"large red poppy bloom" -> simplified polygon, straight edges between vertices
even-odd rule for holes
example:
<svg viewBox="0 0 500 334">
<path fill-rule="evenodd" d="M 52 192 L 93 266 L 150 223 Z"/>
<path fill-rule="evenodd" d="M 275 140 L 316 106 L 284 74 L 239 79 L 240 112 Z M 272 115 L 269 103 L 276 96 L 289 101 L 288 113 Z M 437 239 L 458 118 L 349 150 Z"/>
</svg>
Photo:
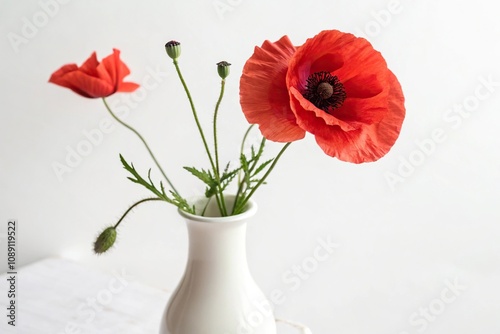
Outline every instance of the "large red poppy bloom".
<svg viewBox="0 0 500 334">
<path fill-rule="evenodd" d="M 89 98 L 100 98 L 109 96 L 117 92 L 134 92 L 140 85 L 130 82 L 124 82 L 123 80 L 130 72 L 127 66 L 120 60 L 120 51 L 113 48 L 113 53 L 105 58 L 99 64 L 95 51 L 80 68 L 75 64 L 68 64 L 63 66 L 50 77 L 49 82 L 68 88 L 80 95 Z"/>
<path fill-rule="evenodd" d="M 356 163 L 368 162 L 377 160 L 386 154 L 394 144 L 399 134 L 405 114 L 404 97 L 399 82 L 390 70 L 381 54 L 373 49 L 369 42 L 364 39 L 348 34 L 333 30 L 321 32 L 313 38 L 307 40 L 302 46 L 295 48 L 286 36 L 274 43 L 267 41 L 260 48 L 256 47 L 254 53 L 245 64 L 240 82 L 240 102 L 244 113 L 248 121 L 253 124 L 258 124 L 262 133 L 267 139 L 280 142 L 289 142 L 303 138 L 306 132 L 313 134 L 318 144 L 326 154 L 344 161 Z"/>
</svg>

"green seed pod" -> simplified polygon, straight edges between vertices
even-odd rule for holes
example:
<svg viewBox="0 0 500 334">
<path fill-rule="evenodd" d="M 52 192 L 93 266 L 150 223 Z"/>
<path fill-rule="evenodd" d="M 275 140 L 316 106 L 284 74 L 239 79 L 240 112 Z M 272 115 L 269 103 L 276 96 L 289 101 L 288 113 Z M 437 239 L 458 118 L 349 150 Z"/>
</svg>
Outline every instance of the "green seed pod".
<svg viewBox="0 0 500 334">
<path fill-rule="evenodd" d="M 230 66 L 231 64 L 225 61 L 220 61 L 222 62 L 217 63 L 217 69 L 219 76 L 223 79 L 227 78 L 230 72 Z"/>
<path fill-rule="evenodd" d="M 97 254 L 101 254 L 105 252 L 112 247 L 116 239 L 117 233 L 115 228 L 113 227 L 108 227 L 101 233 L 97 239 L 94 244 L 94 252 Z"/>
<path fill-rule="evenodd" d="M 169 57 L 175 60 L 175 59 L 179 58 L 179 57 L 181 53 L 181 46 L 179 42 L 173 40 L 166 43 L 165 48 L 167 53 Z"/>
</svg>

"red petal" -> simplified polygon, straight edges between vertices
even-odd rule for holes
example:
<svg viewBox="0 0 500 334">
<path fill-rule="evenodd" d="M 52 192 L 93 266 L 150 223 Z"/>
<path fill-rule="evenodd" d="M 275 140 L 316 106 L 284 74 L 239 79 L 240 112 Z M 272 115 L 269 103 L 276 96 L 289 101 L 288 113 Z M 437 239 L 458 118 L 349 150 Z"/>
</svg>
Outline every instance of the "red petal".
<svg viewBox="0 0 500 334">
<path fill-rule="evenodd" d="M 312 64 L 310 69 L 310 73 L 313 73 L 325 71 L 333 73 L 344 65 L 344 61 L 343 57 L 339 54 L 326 54 L 317 58 Z"/>
<path fill-rule="evenodd" d="M 93 77 L 86 74 L 80 71 L 75 71 L 66 75 L 66 79 L 71 83 L 71 87 L 68 87 L 77 93 L 83 96 L 91 98 L 99 98 L 106 97 L 114 93 L 114 88 L 107 82 L 98 78 Z"/>
<path fill-rule="evenodd" d="M 349 60 L 342 66 L 332 74 L 337 76 L 342 83 L 346 82 L 362 74 L 366 77 L 375 76 L 381 86 L 385 86 L 387 83 L 387 78 L 386 74 L 387 68 L 387 64 L 385 60 L 379 52 L 373 49 L 373 48 L 369 42 L 361 38 L 357 38 L 349 44 L 349 47 L 342 51 L 344 58 Z"/>
<path fill-rule="evenodd" d="M 79 69 L 81 71 L 91 76 L 95 77 L 99 77 L 99 75 L 97 69 L 99 63 L 97 59 L 96 52 L 93 52 L 89 58 L 85 61 Z"/>
<path fill-rule="evenodd" d="M 120 85 L 118 90 L 116 91 L 119 92 L 132 92 L 139 88 L 141 86 L 137 84 L 132 82 L 122 82 Z"/>
<path fill-rule="evenodd" d="M 115 91 L 126 92 L 132 92 L 140 86 L 134 83 L 127 83 L 123 88 L 123 80 L 126 76 L 130 74 L 130 71 L 126 64 L 121 61 L 120 56 L 120 50 L 116 49 L 113 49 L 113 54 L 110 55 L 102 60 L 102 66 L 104 67 L 102 79 L 103 77 L 103 80 L 106 72 L 109 76 L 110 83 L 115 87 Z"/>
<path fill-rule="evenodd" d="M 345 34 L 335 30 L 329 31 L 323 31 L 314 37 L 309 39 L 299 48 L 290 61 L 289 66 L 289 70 L 286 78 L 288 87 L 295 86 L 301 93 L 305 88 L 307 80 L 310 74 L 317 72 L 325 71 L 334 72 L 346 62 L 351 60 L 344 57 L 343 48 L 354 36 L 349 34 Z"/>
<path fill-rule="evenodd" d="M 104 58 L 103 59 L 100 65 L 97 69 L 99 71 L 99 75 L 101 79 L 105 80 L 115 87 L 115 91 L 117 90 L 118 82 L 117 63 L 118 65 L 120 51 L 113 48 L 113 54 L 110 55 Z"/>
<path fill-rule="evenodd" d="M 379 122 L 385 117 L 387 98 L 389 91 L 389 85 L 381 86 L 379 81 L 375 75 L 366 75 L 362 73 L 352 78 L 344 83 L 344 88 L 347 96 L 348 96 L 341 107 L 332 111 L 332 115 L 347 122 L 362 123 L 370 124 Z M 388 71 L 386 70 L 386 74 L 383 81 L 385 82 Z M 381 73 L 378 77 L 382 77 Z"/>
<path fill-rule="evenodd" d="M 296 88 L 292 87 L 290 89 L 290 100 L 292 108 L 297 118 L 297 124 L 305 130 L 313 134 L 317 134 L 317 132 L 322 130 L 326 126 L 339 126 L 344 131 L 351 131 L 356 129 L 360 126 L 358 124 L 346 122 L 318 108 L 313 104 L 302 96 L 302 95 Z"/>
<path fill-rule="evenodd" d="M 389 86 L 390 88 L 388 100 L 386 117 L 376 124 L 362 126 L 359 130 L 346 132 L 341 131 L 339 127 L 330 127 L 328 131 L 323 131 L 316 136 L 316 141 L 326 154 L 348 162 L 359 163 L 376 161 L 386 154 L 394 144 L 399 135 L 405 115 L 404 98 L 401 87 L 397 79 L 392 72 L 389 71 Z"/>
<path fill-rule="evenodd" d="M 240 81 L 240 103 L 245 116 L 249 123 L 258 124 L 263 136 L 270 140 L 281 142 L 295 141 L 304 137 L 305 131 L 298 126 L 294 115 L 290 107 L 289 97 L 285 79 L 289 60 L 296 50 L 286 35 L 285 36 L 275 43 L 265 41 L 261 48 L 256 47 L 254 53 L 245 64 Z"/>
<path fill-rule="evenodd" d="M 60 86 L 71 89 L 71 90 L 80 95 L 88 98 L 92 98 L 86 91 L 82 90 L 79 86 L 77 82 L 75 82 L 74 78 L 77 73 L 80 73 L 76 64 L 69 64 L 65 65 L 51 75 L 49 82 L 53 83 Z"/>
<path fill-rule="evenodd" d="M 68 64 L 63 66 L 58 70 L 53 73 L 49 79 L 49 82 L 68 88 L 71 86 L 71 83 L 67 81 L 66 74 L 79 70 L 76 64 Z"/>
</svg>

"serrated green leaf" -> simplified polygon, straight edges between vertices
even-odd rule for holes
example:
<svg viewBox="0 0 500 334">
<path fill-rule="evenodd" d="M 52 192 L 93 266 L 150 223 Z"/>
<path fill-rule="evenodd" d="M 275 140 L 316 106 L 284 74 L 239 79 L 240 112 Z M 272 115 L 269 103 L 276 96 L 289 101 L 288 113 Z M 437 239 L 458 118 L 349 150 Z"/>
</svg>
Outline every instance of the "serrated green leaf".
<svg viewBox="0 0 500 334">
<path fill-rule="evenodd" d="M 253 176 L 254 176 L 261 172 L 265 167 L 271 163 L 274 159 L 270 159 L 266 161 L 257 167 L 257 168 L 253 174 Z"/>
<path fill-rule="evenodd" d="M 217 184 L 216 180 L 215 180 L 210 172 L 203 169 L 201 171 L 197 169 L 194 167 L 184 167 L 184 169 L 188 171 L 193 175 L 199 179 L 206 184 L 210 186 Z"/>
</svg>

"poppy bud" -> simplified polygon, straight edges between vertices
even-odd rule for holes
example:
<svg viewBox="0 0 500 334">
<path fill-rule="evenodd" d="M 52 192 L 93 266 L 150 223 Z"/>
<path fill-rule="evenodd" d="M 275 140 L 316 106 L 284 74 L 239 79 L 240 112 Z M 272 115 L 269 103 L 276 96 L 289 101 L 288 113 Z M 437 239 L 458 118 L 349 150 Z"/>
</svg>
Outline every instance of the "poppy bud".
<svg viewBox="0 0 500 334">
<path fill-rule="evenodd" d="M 167 53 L 169 57 L 175 60 L 176 59 L 180 57 L 181 51 L 180 43 L 172 40 L 165 44 L 165 48 Z"/>
<path fill-rule="evenodd" d="M 220 61 L 222 62 L 217 63 L 217 69 L 219 76 L 223 79 L 224 79 L 229 75 L 230 71 L 230 66 L 231 64 L 225 61 Z"/>
<path fill-rule="evenodd" d="M 111 248 L 114 243 L 116 239 L 117 233 L 115 228 L 113 227 L 108 227 L 101 233 L 95 242 L 94 246 L 94 250 L 96 254 L 101 254 L 105 252 L 110 248 Z"/>
</svg>

